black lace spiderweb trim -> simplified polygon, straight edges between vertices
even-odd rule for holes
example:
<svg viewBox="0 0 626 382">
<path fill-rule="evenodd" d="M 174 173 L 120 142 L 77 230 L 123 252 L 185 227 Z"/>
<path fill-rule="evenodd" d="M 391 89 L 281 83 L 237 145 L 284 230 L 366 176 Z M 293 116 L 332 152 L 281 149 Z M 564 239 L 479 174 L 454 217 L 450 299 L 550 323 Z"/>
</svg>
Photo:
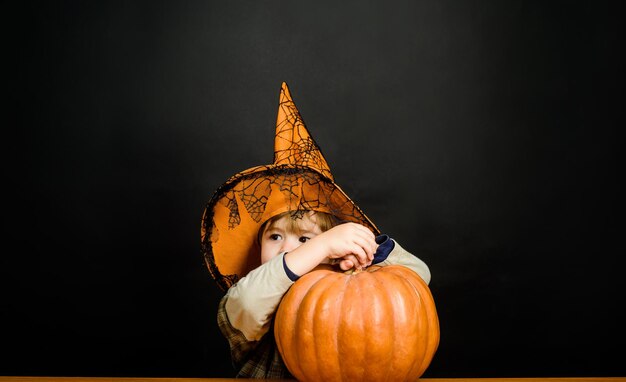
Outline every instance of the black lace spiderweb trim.
<svg viewBox="0 0 626 382">
<path fill-rule="evenodd" d="M 272 185 L 277 185 L 280 191 L 290 199 L 300 199 L 295 209 L 300 211 L 311 210 L 327 209 L 340 220 L 357 222 L 366 225 L 376 232 L 377 228 L 371 224 L 359 207 L 349 201 L 346 195 L 328 178 L 305 167 L 304 166 L 261 166 L 254 173 L 234 176 L 217 190 L 207 204 L 202 226 L 205 233 L 202 243 L 202 251 L 207 265 L 211 274 L 221 288 L 225 290 L 238 279 L 238 275 L 222 275 L 216 266 L 211 244 L 219 239 L 219 233 L 213 223 L 213 212 L 216 204 L 221 203 L 230 210 L 228 225 L 229 229 L 234 229 L 241 223 L 241 217 L 235 194 L 241 200 L 247 212 L 254 221 L 261 224 L 261 219 L 265 210 Z M 328 201 L 336 200 L 334 193 L 341 193 L 339 200 L 345 200 L 344 204 L 337 206 L 328 205 Z M 303 186 L 310 187 L 317 190 L 302 196 L 299 190 Z M 294 213 L 293 217 L 297 218 L 298 214 Z M 302 185 L 297 180 L 302 179 Z"/>
</svg>

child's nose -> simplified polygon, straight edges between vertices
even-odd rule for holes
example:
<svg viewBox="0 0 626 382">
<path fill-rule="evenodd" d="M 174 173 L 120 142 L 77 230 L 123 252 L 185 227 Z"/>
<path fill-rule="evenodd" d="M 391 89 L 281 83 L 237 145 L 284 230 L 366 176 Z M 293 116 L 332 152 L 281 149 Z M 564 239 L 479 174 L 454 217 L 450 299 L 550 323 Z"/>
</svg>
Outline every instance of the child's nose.
<svg viewBox="0 0 626 382">
<path fill-rule="evenodd" d="M 291 238 L 287 238 L 283 243 L 283 245 L 281 249 L 281 252 L 289 252 L 300 246 L 302 243 L 297 239 Z"/>
</svg>

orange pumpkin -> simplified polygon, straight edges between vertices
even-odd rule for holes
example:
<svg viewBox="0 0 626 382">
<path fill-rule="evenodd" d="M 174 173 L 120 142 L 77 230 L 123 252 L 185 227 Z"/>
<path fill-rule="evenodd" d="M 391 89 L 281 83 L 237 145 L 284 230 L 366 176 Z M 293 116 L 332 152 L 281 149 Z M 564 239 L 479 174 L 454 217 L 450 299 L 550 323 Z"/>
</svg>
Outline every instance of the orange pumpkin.
<svg viewBox="0 0 626 382">
<path fill-rule="evenodd" d="M 276 313 L 274 333 L 280 353 L 289 371 L 300 381 L 414 381 L 422 375 L 429 365 L 439 344 L 439 323 L 433 297 L 426 283 L 411 269 L 396 264 L 384 267 L 372 266 L 361 272 L 338 272 L 327 267 L 321 267 L 303 276 L 291 287 L 282 300 Z"/>
</svg>

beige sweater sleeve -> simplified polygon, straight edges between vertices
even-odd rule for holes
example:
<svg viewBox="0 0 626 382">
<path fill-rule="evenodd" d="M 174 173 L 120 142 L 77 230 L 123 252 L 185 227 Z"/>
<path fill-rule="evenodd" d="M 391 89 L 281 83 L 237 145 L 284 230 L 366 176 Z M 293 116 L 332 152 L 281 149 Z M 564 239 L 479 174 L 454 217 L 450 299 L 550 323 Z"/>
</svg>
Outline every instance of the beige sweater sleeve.
<svg viewBox="0 0 626 382">
<path fill-rule="evenodd" d="M 403 248 L 394 240 L 394 247 L 388 256 L 387 259 L 377 264 L 382 266 L 393 265 L 402 265 L 414 270 L 428 285 L 431 279 L 431 274 L 429 268 L 426 263 Z"/>
<path fill-rule="evenodd" d="M 230 324 L 243 333 L 246 338 L 251 341 L 258 341 L 269 330 L 270 322 L 283 296 L 294 282 L 289 279 L 283 267 L 283 253 L 255 269 L 242 278 L 227 291 L 227 300 L 225 304 L 225 308 Z"/>
<path fill-rule="evenodd" d="M 283 253 L 255 269 L 242 278 L 228 290 L 225 308 L 230 324 L 235 328 L 243 333 L 249 341 L 257 341 L 268 332 L 271 320 L 283 296 L 294 282 L 289 279 L 283 267 Z M 394 241 L 394 247 L 385 261 L 378 264 L 383 266 L 392 265 L 403 265 L 415 271 L 427 284 L 430 282 L 431 276 L 428 266 L 420 259 L 403 249 L 398 243 Z"/>
</svg>

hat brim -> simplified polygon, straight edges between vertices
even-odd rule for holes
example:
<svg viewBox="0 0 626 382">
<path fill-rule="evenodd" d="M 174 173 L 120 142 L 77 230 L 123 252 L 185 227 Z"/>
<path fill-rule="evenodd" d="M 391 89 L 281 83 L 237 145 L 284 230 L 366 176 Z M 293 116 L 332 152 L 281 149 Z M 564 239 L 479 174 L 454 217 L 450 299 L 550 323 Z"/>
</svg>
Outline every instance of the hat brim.
<svg viewBox="0 0 626 382">
<path fill-rule="evenodd" d="M 260 247 L 257 239 L 259 229 L 270 218 L 287 211 L 309 210 L 330 213 L 342 221 L 361 223 L 376 234 L 380 233 L 376 226 L 336 183 L 319 172 L 308 167 L 295 165 L 268 165 L 254 167 L 233 176 L 217 189 L 204 210 L 201 227 L 202 249 L 208 269 L 220 288 L 226 290 L 250 271 L 260 265 Z"/>
</svg>

